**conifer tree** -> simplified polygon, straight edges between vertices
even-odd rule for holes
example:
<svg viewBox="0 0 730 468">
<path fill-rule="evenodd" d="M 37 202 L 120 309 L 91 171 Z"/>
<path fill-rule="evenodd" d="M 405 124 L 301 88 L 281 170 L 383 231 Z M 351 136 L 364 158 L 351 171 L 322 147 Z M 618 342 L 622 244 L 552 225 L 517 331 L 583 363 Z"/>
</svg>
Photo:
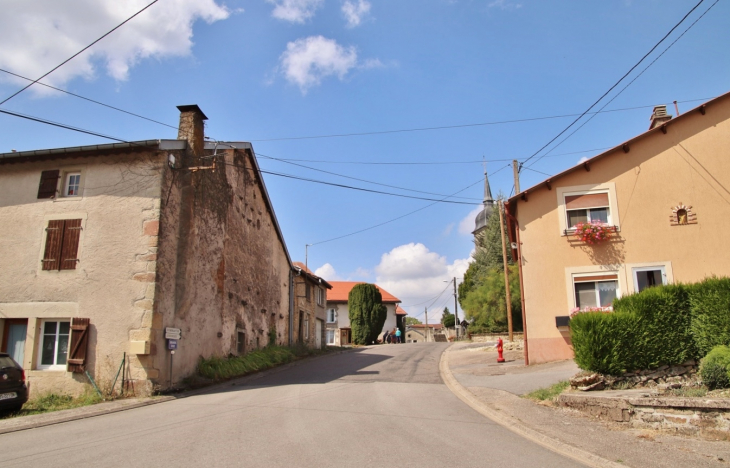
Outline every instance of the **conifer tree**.
<svg viewBox="0 0 730 468">
<path fill-rule="evenodd" d="M 376 342 L 378 336 L 381 332 L 385 322 L 387 313 L 387 309 L 382 303 L 382 296 L 379 290 L 372 284 L 363 283 L 353 287 L 348 296 L 348 304 L 349 316 L 352 333 L 352 340 L 354 344 L 366 345 Z"/>
</svg>

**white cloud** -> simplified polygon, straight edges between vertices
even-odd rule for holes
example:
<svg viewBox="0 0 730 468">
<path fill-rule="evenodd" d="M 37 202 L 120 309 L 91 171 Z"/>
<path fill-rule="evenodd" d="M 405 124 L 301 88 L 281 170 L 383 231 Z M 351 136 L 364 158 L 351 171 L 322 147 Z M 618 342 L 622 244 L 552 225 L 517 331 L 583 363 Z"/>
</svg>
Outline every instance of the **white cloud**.
<svg viewBox="0 0 730 468">
<path fill-rule="evenodd" d="M 581 158 L 580 158 L 576 164 L 577 166 L 577 164 L 581 164 L 588 160 L 590 158 L 585 156 Z"/>
<path fill-rule="evenodd" d="M 522 8 L 522 4 L 507 0 L 495 0 L 488 5 L 489 8 L 499 8 L 503 10 L 510 10 Z"/>
<path fill-rule="evenodd" d="M 479 212 L 483 211 L 483 207 L 484 206 L 480 205 L 468 213 L 460 222 L 458 228 L 458 232 L 463 235 L 471 235 L 475 228 L 475 219 Z"/>
<path fill-rule="evenodd" d="M 65 60 L 129 17 L 149 2 L 145 0 L 130 0 L 122 2 L 114 0 L 77 0 L 73 2 L 30 2 L 26 0 L 5 0 L 2 7 L 3 13 L 0 17 L 0 67 L 24 76 L 35 79 Z M 117 80 L 126 80 L 132 67 L 142 59 L 187 56 L 192 51 L 193 22 L 201 19 L 209 23 L 226 19 L 231 12 L 214 0 L 166 0 L 155 4 L 46 78 L 42 82 L 55 86 L 60 86 L 77 77 L 93 79 L 97 66 L 105 68 L 107 73 Z M 48 87 L 34 86 L 35 93 L 48 93 Z M 24 86 L 27 81 L 5 76 L 0 79 L 11 79 Z"/>
<path fill-rule="evenodd" d="M 432 305 L 434 309 L 429 312 L 429 321 L 439 321 L 443 305 L 447 306 L 453 313 L 453 286 L 448 285 L 448 281 L 456 277 L 458 282 L 463 276 L 472 258 L 458 259 L 449 264 L 445 257 L 431 251 L 424 245 L 420 243 L 409 243 L 395 248 L 382 256 L 379 265 L 375 268 L 377 284 L 403 301 L 405 307 L 410 316 L 416 316 L 421 314 L 426 306 Z M 431 301 L 442 292 L 444 292 L 435 302 Z M 419 320 L 423 321 L 423 317 L 419 316 Z"/>
<path fill-rule="evenodd" d="M 307 20 L 313 17 L 317 9 L 321 7 L 325 0 L 265 0 L 269 3 L 275 5 L 272 16 L 278 19 L 295 23 L 303 23 Z"/>
<path fill-rule="evenodd" d="M 314 272 L 315 275 L 320 277 L 327 281 L 336 281 L 341 280 L 335 269 L 330 263 L 325 263 L 324 265 L 316 269 Z"/>
<path fill-rule="evenodd" d="M 335 74 L 341 81 L 348 72 L 358 64 L 357 53 L 354 47 L 343 47 L 334 40 L 319 36 L 313 36 L 288 43 L 286 51 L 280 56 L 280 62 L 285 78 L 290 82 L 299 86 L 304 95 L 312 86 L 319 85 L 324 78 Z"/>
<path fill-rule="evenodd" d="M 350 0 L 346 0 L 342 6 L 342 11 L 347 23 L 347 27 L 352 28 L 359 26 L 364 18 L 368 15 L 372 4 L 365 0 L 358 0 L 354 1 Z"/>
</svg>

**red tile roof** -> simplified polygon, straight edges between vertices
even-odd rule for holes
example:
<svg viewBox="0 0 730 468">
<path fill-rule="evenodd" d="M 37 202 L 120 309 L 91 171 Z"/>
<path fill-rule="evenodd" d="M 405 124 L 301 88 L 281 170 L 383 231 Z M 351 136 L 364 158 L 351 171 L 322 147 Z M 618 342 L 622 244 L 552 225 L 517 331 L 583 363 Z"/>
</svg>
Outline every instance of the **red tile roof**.
<svg viewBox="0 0 730 468">
<path fill-rule="evenodd" d="M 353 287 L 358 284 L 364 284 L 364 282 L 338 281 L 331 281 L 332 288 L 327 295 L 327 302 L 347 302 L 349 294 Z M 375 285 L 380 292 L 384 303 L 401 303 L 400 299 L 399 299 L 383 289 L 382 287 Z"/>
<path fill-rule="evenodd" d="M 305 273 L 308 277 L 316 283 L 318 282 L 326 287 L 326 288 L 330 289 L 332 288 L 331 284 L 322 278 L 317 276 L 310 270 L 301 262 L 293 262 L 292 264 L 295 269 L 298 269 Z"/>
<path fill-rule="evenodd" d="M 439 323 L 435 323 L 437 324 L 428 324 L 428 328 L 436 329 L 440 329 L 444 326 L 443 325 Z M 409 328 L 426 328 L 426 324 L 414 324 L 412 325 L 408 325 Z"/>
<path fill-rule="evenodd" d="M 396 312 L 395 310 L 396 315 L 407 315 L 407 313 L 404 309 L 399 306 L 396 306 Z"/>
</svg>

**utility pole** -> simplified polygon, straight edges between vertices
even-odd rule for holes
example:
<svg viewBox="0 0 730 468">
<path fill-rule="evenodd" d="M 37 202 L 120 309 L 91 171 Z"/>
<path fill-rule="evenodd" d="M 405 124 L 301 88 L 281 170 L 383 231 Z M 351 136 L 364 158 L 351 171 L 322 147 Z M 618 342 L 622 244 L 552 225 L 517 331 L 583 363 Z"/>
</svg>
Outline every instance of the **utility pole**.
<svg viewBox="0 0 730 468">
<path fill-rule="evenodd" d="M 513 342 L 513 326 L 511 304 L 511 296 L 510 292 L 508 272 L 507 253 L 504 230 L 504 215 L 503 211 L 504 207 L 504 203 L 501 199 L 498 204 L 501 233 L 501 237 L 503 254 L 503 258 L 504 276 L 506 296 L 506 306 L 508 325 L 509 337 L 509 341 Z"/>
<path fill-rule="evenodd" d="M 520 193 L 519 174 L 519 164 L 517 160 L 513 160 L 513 173 L 515 189 L 515 194 L 516 194 Z"/>
<path fill-rule="evenodd" d="M 425 341 L 427 342 L 429 341 L 428 336 L 428 317 L 427 306 L 425 309 Z"/>
<path fill-rule="evenodd" d="M 454 292 L 454 304 L 455 302 L 454 310 L 455 322 L 456 340 L 458 341 L 459 337 L 460 321 L 459 323 L 458 314 L 457 292 L 456 281 L 456 277 L 453 278 Z"/>
</svg>

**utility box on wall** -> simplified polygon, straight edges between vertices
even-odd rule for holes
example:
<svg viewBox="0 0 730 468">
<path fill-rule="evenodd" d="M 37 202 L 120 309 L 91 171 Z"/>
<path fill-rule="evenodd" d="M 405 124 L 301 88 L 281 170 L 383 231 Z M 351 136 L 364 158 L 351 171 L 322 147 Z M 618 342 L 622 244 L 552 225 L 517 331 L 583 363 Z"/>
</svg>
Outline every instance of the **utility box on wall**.
<svg viewBox="0 0 730 468">
<path fill-rule="evenodd" d="M 130 344 L 129 354 L 145 355 L 150 354 L 150 341 L 131 341 Z"/>
</svg>

